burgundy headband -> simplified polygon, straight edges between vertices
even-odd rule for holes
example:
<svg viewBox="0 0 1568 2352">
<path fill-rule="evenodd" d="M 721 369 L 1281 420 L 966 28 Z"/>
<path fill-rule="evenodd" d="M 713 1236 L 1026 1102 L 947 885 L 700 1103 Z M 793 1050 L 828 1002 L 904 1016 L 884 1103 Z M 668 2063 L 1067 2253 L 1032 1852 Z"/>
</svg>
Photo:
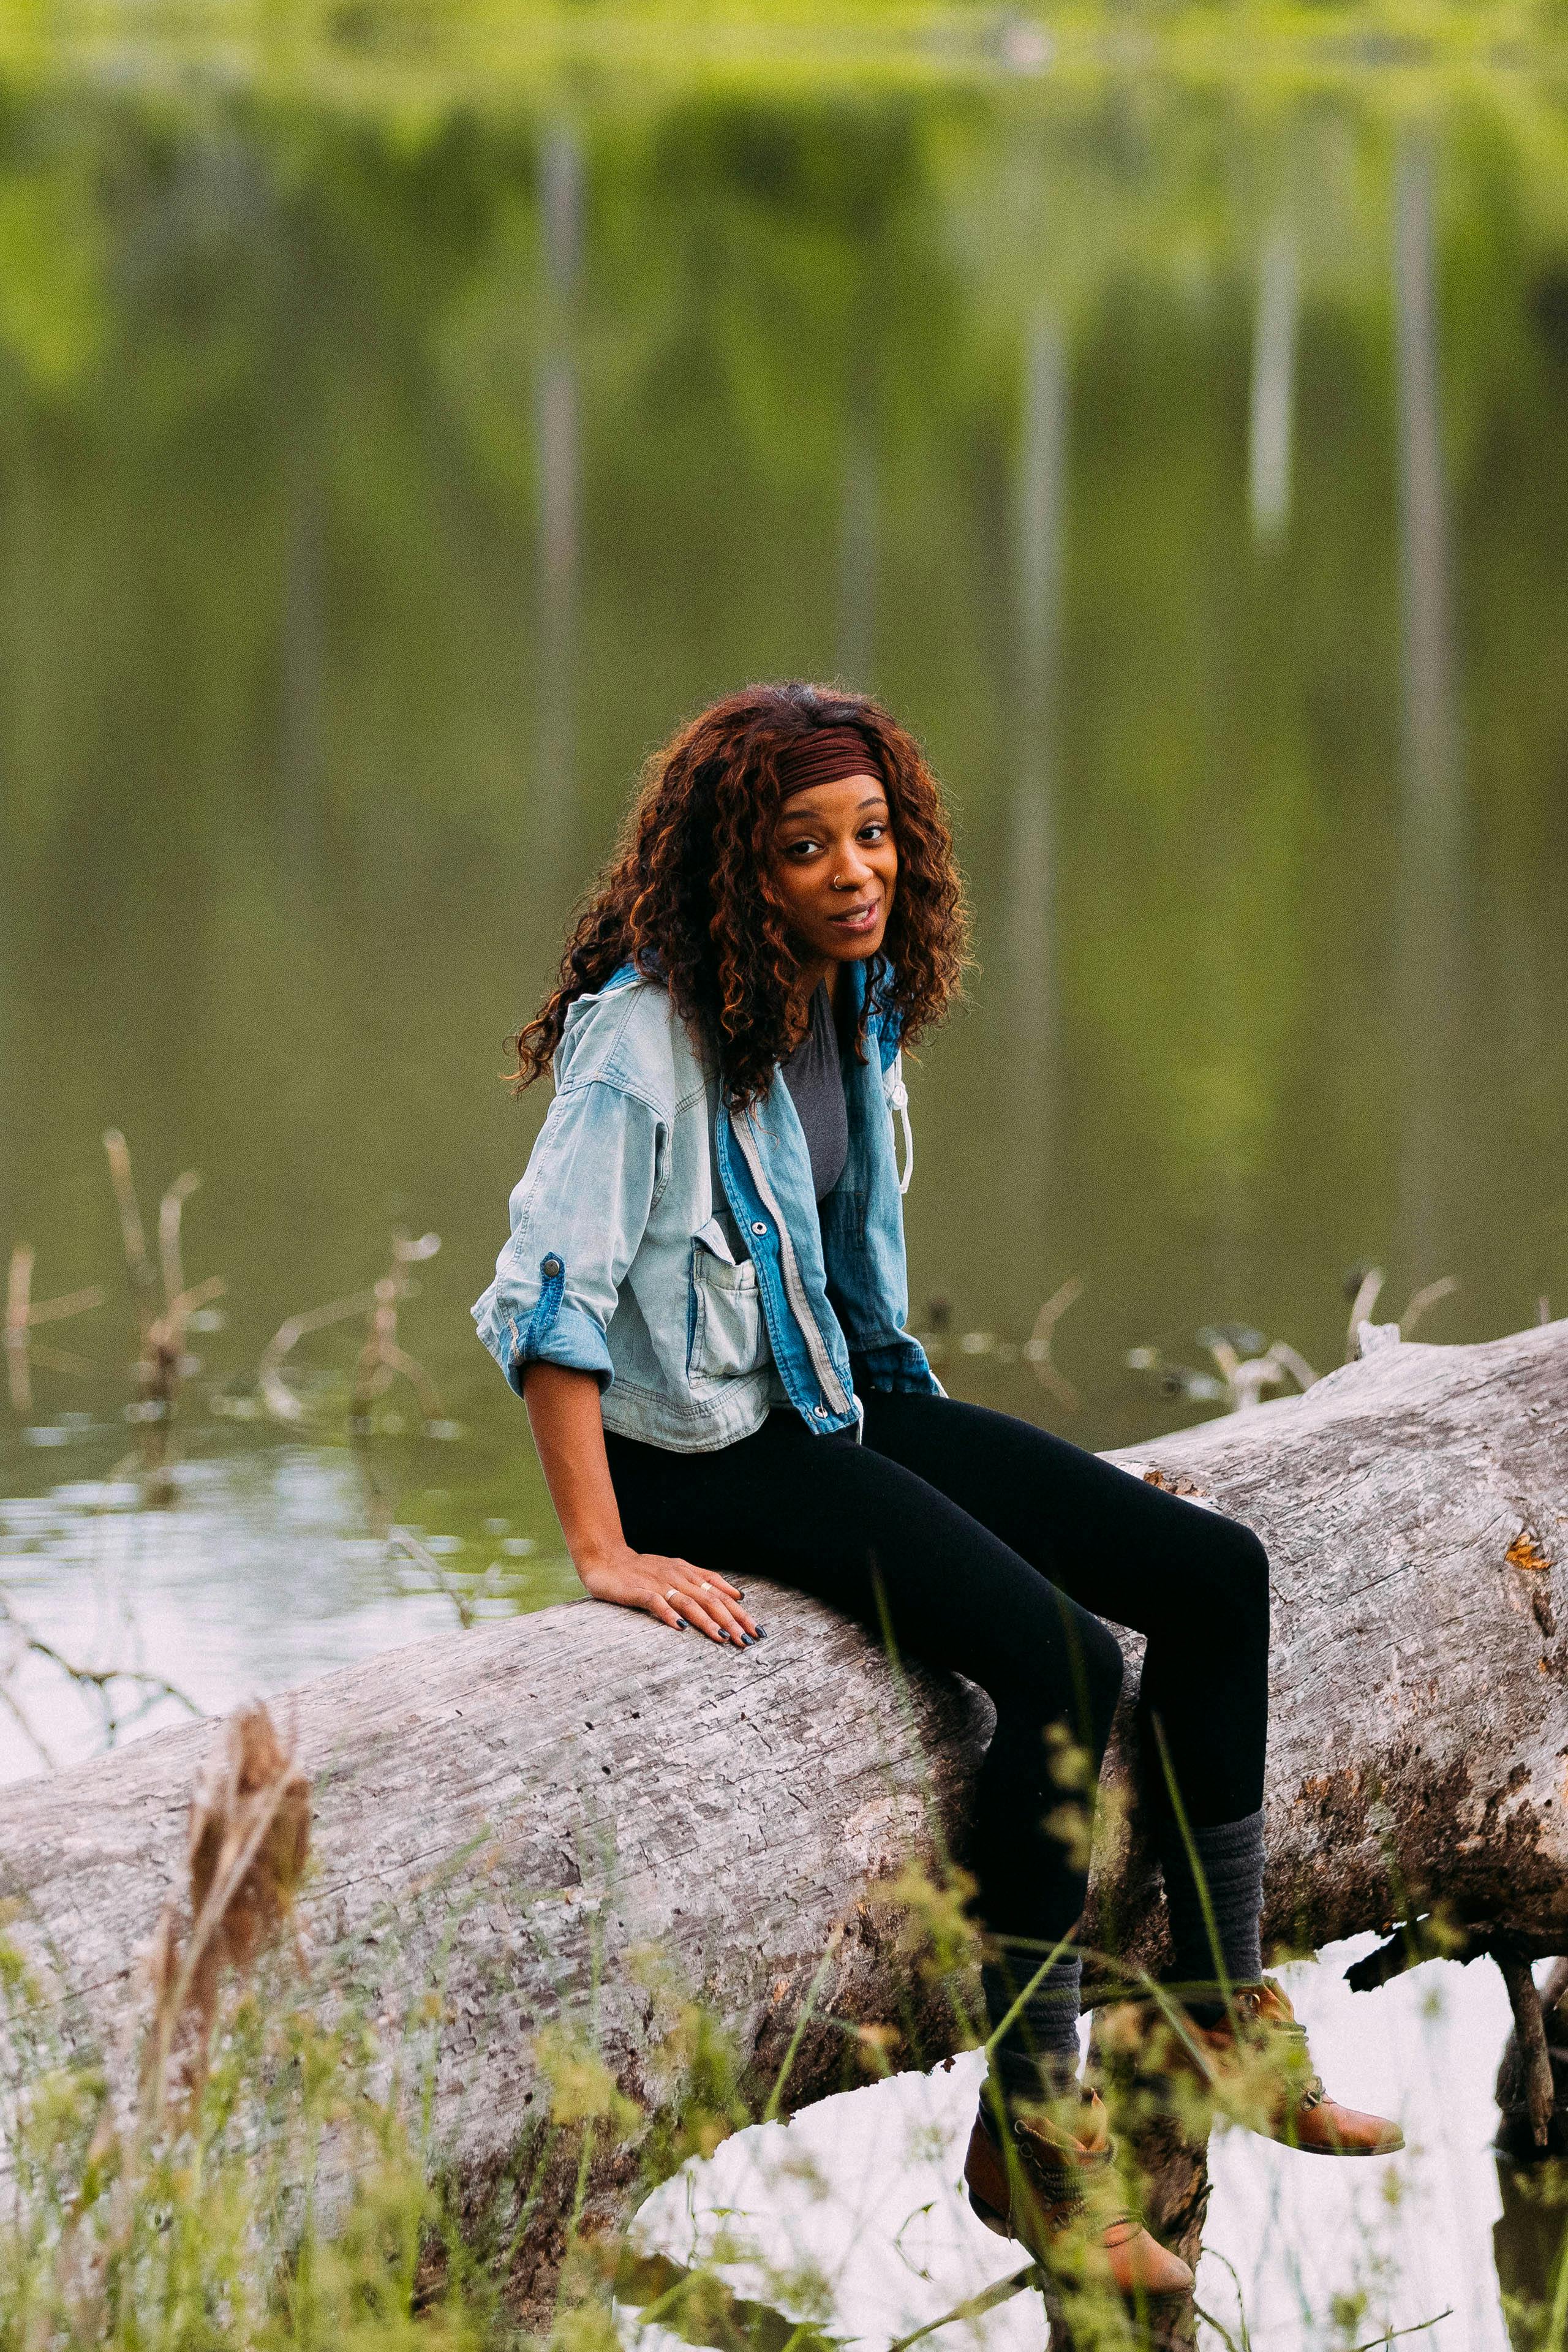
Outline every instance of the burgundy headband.
<svg viewBox="0 0 1568 2352">
<path fill-rule="evenodd" d="M 778 771 L 782 798 L 820 784 L 860 775 L 881 778 L 880 761 L 858 730 L 852 726 L 818 728 L 793 740 L 779 756 Z"/>
</svg>

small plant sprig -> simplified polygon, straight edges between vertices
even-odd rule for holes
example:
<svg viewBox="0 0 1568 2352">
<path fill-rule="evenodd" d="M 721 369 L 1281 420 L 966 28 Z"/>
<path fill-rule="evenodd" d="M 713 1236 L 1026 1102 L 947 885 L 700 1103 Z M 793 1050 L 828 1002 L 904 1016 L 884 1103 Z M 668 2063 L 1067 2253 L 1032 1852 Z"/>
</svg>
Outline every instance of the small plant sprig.
<svg viewBox="0 0 1568 2352">
<path fill-rule="evenodd" d="M 58 2006 L 16 1941 L 0 1932 L 0 1994 L 11 2080 L 2 2124 L 14 2192 L 0 2221 L 0 2344 L 16 2352 L 502 2352 L 518 2341 L 494 2283 L 470 2256 L 408 2118 L 419 2110 L 345 1985 L 306 1980 L 294 1914 L 309 1856 L 310 1785 L 266 1708 L 256 1705 L 230 1720 L 191 1806 L 186 1843 L 187 1889 L 166 1907 L 142 1971 L 148 2003 L 134 2079 L 63 2044 L 51 2023 Z"/>
<path fill-rule="evenodd" d="M 226 1288 L 224 1277 L 214 1276 L 188 1286 L 183 1270 L 182 1234 L 184 1204 L 202 1181 L 194 1170 L 178 1176 L 161 1198 L 158 1220 L 158 1265 L 155 1273 L 147 1247 L 126 1138 L 118 1129 L 104 1133 L 103 1141 L 119 1210 L 123 1250 L 137 1318 L 139 1349 L 135 1369 L 138 1396 L 126 1413 L 138 1426 L 144 1500 L 155 1504 L 173 1499 L 173 1425 L 181 1382 L 193 1367 L 186 1351 L 186 1336 L 198 1315 L 209 1314 Z"/>
</svg>

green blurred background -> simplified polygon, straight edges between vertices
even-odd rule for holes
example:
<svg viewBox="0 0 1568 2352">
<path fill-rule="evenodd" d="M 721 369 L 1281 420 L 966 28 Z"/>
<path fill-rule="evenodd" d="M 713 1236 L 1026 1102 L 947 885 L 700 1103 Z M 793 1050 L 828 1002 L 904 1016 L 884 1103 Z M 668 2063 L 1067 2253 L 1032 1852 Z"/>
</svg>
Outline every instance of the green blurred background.
<svg viewBox="0 0 1568 2352">
<path fill-rule="evenodd" d="M 102 1306 L 35 1335 L 29 1394 L 0 1413 L 0 1775 L 101 1742 L 103 1708 L 26 1644 L 26 1627 L 81 1664 L 163 1675 L 209 1711 L 483 1612 L 574 1593 L 519 1406 L 470 1333 L 544 1095 L 513 1103 L 500 1076 L 647 753 L 696 705 L 751 676 L 807 673 L 874 688 L 920 731 L 951 793 L 977 924 L 970 1001 L 910 1071 L 918 1167 L 908 1203 L 913 1307 L 951 1388 L 1104 1447 L 1222 1406 L 1208 1336 L 1288 1341 L 1321 1373 L 1344 1353 L 1348 1270 L 1384 1266 L 1380 1318 L 1447 1276 L 1422 1336 L 1476 1340 L 1568 1305 L 1568 10 L 1519 0 L 1487 8 L 507 5 L 9 0 L 0 23 L 0 1255 L 31 1245 L 35 1298 L 101 1285 Z M 1355 2338 L 1344 2266 L 1371 2263 L 1377 2307 L 1475 2352 L 1502 2352 L 1487 2141 L 1501 1991 L 1470 1971 L 1445 2023 L 1414 1978 L 1340 2021 L 1347 2074 L 1369 2098 L 1392 2049 L 1433 2097 L 1408 2209 L 1292 2179 L 1284 2214 L 1221 2162 L 1210 2240 L 1292 2346 L 1316 2306 Z M 185 1272 L 227 1284 L 188 1335 L 170 1477 L 149 1478 L 132 1314 L 101 1137 L 127 1133 L 146 1218 L 182 1169 L 205 1178 L 185 1210 Z M 279 1324 L 373 1282 L 397 1228 L 441 1235 L 398 1319 L 440 1406 L 395 1385 L 349 1442 L 359 1315 L 302 1338 L 286 1361 L 302 1416 L 269 1418 L 257 1368 Z M 1514 2217 L 1499 2227 L 1504 2282 L 1542 2284 Z M 1027 1353 L 1040 1307 L 1076 1279 L 1046 1366 Z"/>
</svg>

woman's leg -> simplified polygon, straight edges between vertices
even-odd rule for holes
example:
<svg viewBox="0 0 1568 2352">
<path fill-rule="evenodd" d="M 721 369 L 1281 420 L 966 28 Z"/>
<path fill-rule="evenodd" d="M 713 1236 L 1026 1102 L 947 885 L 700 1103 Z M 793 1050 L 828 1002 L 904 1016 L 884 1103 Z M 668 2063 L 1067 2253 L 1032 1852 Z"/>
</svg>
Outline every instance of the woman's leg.
<svg viewBox="0 0 1568 2352">
<path fill-rule="evenodd" d="M 919 1465 L 921 1475 L 1086 1609 L 1142 1632 L 1148 1639 L 1139 1708 L 1145 1739 L 1145 1783 L 1165 1872 L 1178 1979 L 1212 1977 L 1215 1960 L 1186 1844 L 1166 1795 L 1166 1759 L 1197 1852 L 1228 1976 L 1249 1979 L 1261 1969 L 1256 1936 L 1262 1873 L 1261 1811 L 1267 1733 L 1268 1590 L 1267 1557 L 1258 1537 L 1239 1523 L 1170 1495 L 1030 1424 L 948 1398 L 875 1394 L 867 1400 L 866 1444 L 893 1460 Z"/>
<path fill-rule="evenodd" d="M 628 1542 L 730 1572 L 758 1571 L 806 1591 L 878 1630 L 883 1603 L 899 1650 L 962 1673 L 985 1688 L 996 1706 L 996 1727 L 977 1789 L 973 1856 L 980 1916 L 995 1936 L 1045 1951 L 1073 1929 L 1081 1912 L 1087 1873 L 1079 1844 L 1045 1827 L 1064 1794 L 1052 1780 L 1047 1728 L 1059 1725 L 1100 1763 L 1120 1690 L 1122 1658 L 1111 1634 L 977 1518 L 905 1465 L 869 1446 L 815 1439 L 791 1416 L 776 1414 L 753 1436 L 712 1454 L 678 1454 L 610 1437 L 607 1449 Z M 1031 2031 L 1070 2064 L 1076 2062 L 1076 1990 L 1057 1980 L 1052 2015 L 1042 2000 Z"/>
<path fill-rule="evenodd" d="M 1267 1725 L 1268 1564 L 1261 1544 L 1242 1525 L 1170 1496 L 1020 1422 L 950 1401 L 910 1396 L 868 1400 L 866 1439 L 895 1459 L 918 1460 L 922 1474 L 1084 1606 L 1142 1630 L 1149 1638 L 1140 1702 L 1150 1748 L 1145 1769 L 1171 1911 L 1177 1979 L 1204 1980 L 1214 1974 L 1213 1952 L 1187 1843 L 1166 1798 L 1163 1765 L 1168 1755 L 1230 1984 L 1248 1988 L 1236 2002 L 1185 2000 L 1216 2099 L 1250 2127 L 1321 2153 L 1352 2156 L 1392 2152 L 1403 2144 L 1397 2125 L 1335 2101 L 1310 2074 L 1302 2036 L 1279 1988 L 1250 1982 L 1260 1976 L 1258 1928 L 1262 1874 L 1261 1802 Z M 1260 2100 L 1260 2081 L 1272 2076 L 1275 2095 Z"/>
</svg>

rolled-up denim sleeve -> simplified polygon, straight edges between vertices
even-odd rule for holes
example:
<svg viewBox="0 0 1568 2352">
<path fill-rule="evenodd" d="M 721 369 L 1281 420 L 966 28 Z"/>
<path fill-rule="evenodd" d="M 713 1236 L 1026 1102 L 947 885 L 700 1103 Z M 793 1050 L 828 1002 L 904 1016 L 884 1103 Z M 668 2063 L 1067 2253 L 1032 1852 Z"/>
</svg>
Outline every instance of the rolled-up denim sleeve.
<svg viewBox="0 0 1568 2352">
<path fill-rule="evenodd" d="M 614 1372 L 606 1338 L 619 1287 L 646 1230 L 667 1139 L 665 1122 L 647 1104 L 608 1081 L 594 1078 L 563 1089 L 554 1099 L 510 1203 L 511 1234 L 498 1260 L 496 1278 L 473 1307 L 479 1335 L 519 1394 L 527 1365 L 545 1360 L 595 1374 L 602 1388 L 609 1385 Z"/>
</svg>

